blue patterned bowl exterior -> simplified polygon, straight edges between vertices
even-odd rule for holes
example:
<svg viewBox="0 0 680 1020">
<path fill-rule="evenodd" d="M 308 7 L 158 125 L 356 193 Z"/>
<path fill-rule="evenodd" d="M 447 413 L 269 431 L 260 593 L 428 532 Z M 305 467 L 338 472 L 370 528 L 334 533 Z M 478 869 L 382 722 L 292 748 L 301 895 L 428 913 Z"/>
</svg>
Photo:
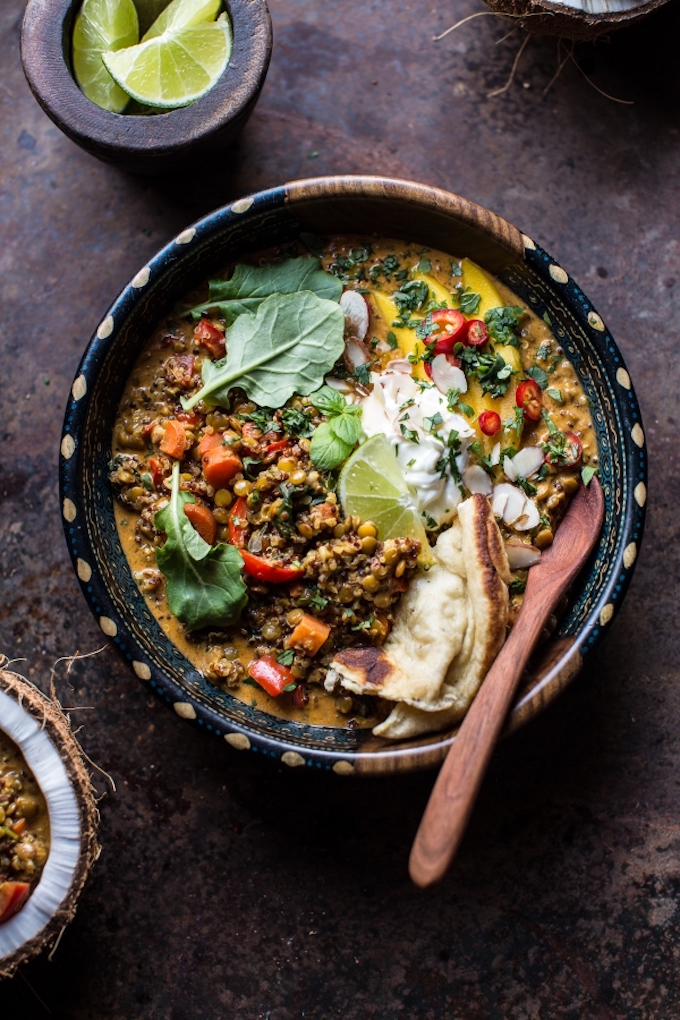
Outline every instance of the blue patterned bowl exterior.
<svg viewBox="0 0 680 1020">
<path fill-rule="evenodd" d="M 60 458 L 61 504 L 68 549 L 87 601 L 100 626 L 142 682 L 181 716 L 236 748 L 267 755 L 290 766 L 331 769 L 338 774 L 405 771 L 437 765 L 445 755 L 456 731 L 390 745 L 368 731 L 303 725 L 257 711 L 212 685 L 184 658 L 164 634 L 134 582 L 116 532 L 112 492 L 107 479 L 115 414 L 128 376 L 146 338 L 179 297 L 230 262 L 273 245 L 290 242 L 302 232 L 378 234 L 412 240 L 459 255 L 467 255 L 498 276 L 540 316 L 548 316 L 554 332 L 576 370 L 590 402 L 599 448 L 601 481 L 606 503 L 605 521 L 597 547 L 573 589 L 568 606 L 551 641 L 537 654 L 507 722 L 510 731 L 536 715 L 575 675 L 614 617 L 629 583 L 642 536 L 646 495 L 646 452 L 639 408 L 622 356 L 598 313 L 568 274 L 535 243 L 501 218 L 452 194 L 408 182 L 369 177 L 330 177 L 298 182 L 250 196 L 214 212 L 182 232 L 137 273 L 114 302 L 92 336 L 76 374 L 65 415 Z"/>
</svg>

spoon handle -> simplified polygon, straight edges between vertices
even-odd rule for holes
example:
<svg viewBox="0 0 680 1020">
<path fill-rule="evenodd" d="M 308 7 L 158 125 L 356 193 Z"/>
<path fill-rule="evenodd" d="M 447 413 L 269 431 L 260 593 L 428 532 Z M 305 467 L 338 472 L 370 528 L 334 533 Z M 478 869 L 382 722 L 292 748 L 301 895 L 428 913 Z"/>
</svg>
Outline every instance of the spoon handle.
<svg viewBox="0 0 680 1020">
<path fill-rule="evenodd" d="M 554 545 L 530 571 L 523 606 L 508 638 L 488 673 L 467 714 L 441 768 L 415 838 L 410 857 L 409 868 L 411 877 L 418 886 L 427 887 L 443 877 L 461 841 L 490 757 L 506 718 L 522 673 L 546 621 L 563 593 L 584 563 L 594 544 L 601 526 L 603 503 L 601 488 L 596 481 L 589 488 L 580 490 L 573 502 L 568 515 L 572 528 L 565 521 L 557 532 Z"/>
</svg>

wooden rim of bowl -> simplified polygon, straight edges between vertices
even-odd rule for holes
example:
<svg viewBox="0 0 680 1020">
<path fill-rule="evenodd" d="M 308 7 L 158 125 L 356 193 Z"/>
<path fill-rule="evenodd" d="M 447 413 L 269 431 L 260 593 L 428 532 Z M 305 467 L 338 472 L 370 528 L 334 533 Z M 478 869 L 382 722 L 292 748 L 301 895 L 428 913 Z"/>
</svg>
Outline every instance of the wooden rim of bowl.
<svg viewBox="0 0 680 1020">
<path fill-rule="evenodd" d="M 94 791 L 81 748 L 70 727 L 69 720 L 58 706 L 25 678 L 4 668 L 0 660 L 0 691 L 8 695 L 27 713 L 40 724 L 58 753 L 76 798 L 79 813 L 80 845 L 77 863 L 72 873 L 67 894 L 41 930 L 9 955 L 0 959 L 0 979 L 11 976 L 17 967 L 56 942 L 75 914 L 78 900 L 93 865 L 100 853 L 97 835 L 99 816 Z"/>
<path fill-rule="evenodd" d="M 245 123 L 259 94 L 268 69 L 272 46 L 271 20 L 266 0 L 224 0 L 234 32 L 230 59 L 220 79 L 206 95 L 185 107 L 150 116 L 117 114 L 102 109 L 85 97 L 76 83 L 71 70 L 70 49 L 74 20 L 82 0 L 28 0 L 23 19 L 21 35 L 21 56 L 25 74 L 34 96 L 51 119 L 72 139 L 105 160 L 118 160 L 123 152 L 133 165 L 135 160 L 159 161 L 171 154 L 180 159 L 199 141 L 216 142 L 224 132 L 233 133 L 235 124 Z"/>
</svg>

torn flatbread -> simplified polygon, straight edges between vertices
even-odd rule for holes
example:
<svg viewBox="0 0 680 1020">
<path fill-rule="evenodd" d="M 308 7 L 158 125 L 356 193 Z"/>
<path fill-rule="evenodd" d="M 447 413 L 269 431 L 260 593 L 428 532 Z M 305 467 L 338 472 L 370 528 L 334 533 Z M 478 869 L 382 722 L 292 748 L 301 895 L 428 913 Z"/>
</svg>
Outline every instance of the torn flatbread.
<svg viewBox="0 0 680 1020">
<path fill-rule="evenodd" d="M 478 493 L 460 504 L 452 527 L 440 535 L 434 548 L 435 565 L 414 578 L 398 608 L 393 629 L 383 646 L 344 649 L 333 658 L 328 679 L 355 693 L 378 695 L 397 703 L 388 717 L 372 732 L 394 740 L 440 729 L 462 718 L 505 639 L 508 613 L 510 572 L 502 539 L 487 499 Z"/>
</svg>

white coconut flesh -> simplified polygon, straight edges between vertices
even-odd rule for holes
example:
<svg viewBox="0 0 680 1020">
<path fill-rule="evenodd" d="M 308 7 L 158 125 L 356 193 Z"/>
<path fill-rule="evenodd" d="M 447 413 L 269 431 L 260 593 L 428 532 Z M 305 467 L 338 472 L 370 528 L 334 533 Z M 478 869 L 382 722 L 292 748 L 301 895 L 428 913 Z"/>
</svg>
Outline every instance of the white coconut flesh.
<svg viewBox="0 0 680 1020">
<path fill-rule="evenodd" d="M 2 731 L 17 745 L 28 767 L 33 774 L 46 800 L 50 825 L 50 847 L 42 875 L 27 901 L 14 917 L 0 925 L 0 970 L 3 961 L 43 932 L 67 896 L 80 861 L 82 841 L 80 813 L 77 798 L 65 767 L 51 738 L 36 719 L 5 691 L 0 691 L 0 719 Z"/>
<path fill-rule="evenodd" d="M 589 14 L 594 15 L 604 15 L 628 12 L 644 5 L 640 0 L 560 0 L 560 3 L 555 2 L 555 6 L 563 6 Z"/>
</svg>

